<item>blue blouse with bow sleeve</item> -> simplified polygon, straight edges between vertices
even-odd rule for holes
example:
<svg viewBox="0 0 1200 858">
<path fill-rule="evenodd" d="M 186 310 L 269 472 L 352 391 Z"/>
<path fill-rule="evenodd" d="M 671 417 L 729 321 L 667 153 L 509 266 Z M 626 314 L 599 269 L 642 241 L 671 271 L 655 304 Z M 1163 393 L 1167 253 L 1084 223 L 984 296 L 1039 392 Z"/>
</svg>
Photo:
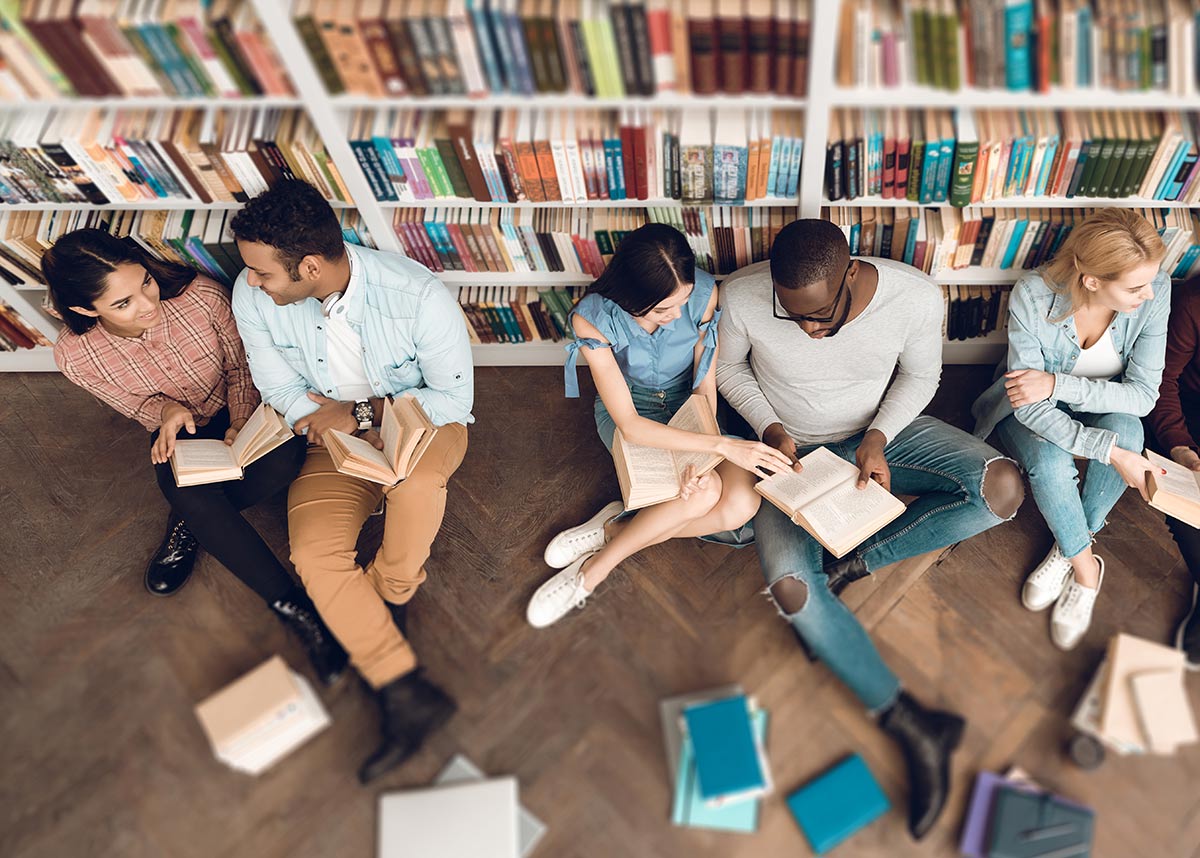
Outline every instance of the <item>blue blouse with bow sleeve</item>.
<svg viewBox="0 0 1200 858">
<path fill-rule="evenodd" d="M 590 322 L 608 342 L 593 338 L 579 338 L 566 343 L 567 357 L 564 370 L 565 393 L 568 398 L 578 398 L 577 362 L 580 348 L 610 348 L 628 385 L 654 390 L 662 390 L 679 385 L 691 377 L 695 345 L 703 334 L 703 352 L 692 382 L 692 389 L 698 387 L 710 369 L 717 342 L 717 324 L 720 314 L 719 307 L 708 322 L 702 321 L 716 283 L 711 273 L 697 269 L 694 287 L 680 318 L 648 334 L 630 314 L 608 299 L 596 293 L 585 294 L 570 314 L 578 315 Z"/>
</svg>

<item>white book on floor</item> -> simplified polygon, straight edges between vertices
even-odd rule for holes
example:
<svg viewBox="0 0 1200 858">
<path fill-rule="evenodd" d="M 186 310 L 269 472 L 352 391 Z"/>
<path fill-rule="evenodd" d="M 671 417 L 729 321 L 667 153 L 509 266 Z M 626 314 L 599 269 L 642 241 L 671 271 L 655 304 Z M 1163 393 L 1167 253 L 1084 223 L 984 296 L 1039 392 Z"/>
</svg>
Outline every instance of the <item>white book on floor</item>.
<svg viewBox="0 0 1200 858">
<path fill-rule="evenodd" d="M 233 768 L 252 774 L 259 774 L 329 725 L 330 718 L 307 680 L 290 669 L 277 654 L 197 705 L 195 712 L 217 758 Z"/>
<path fill-rule="evenodd" d="M 456 754 L 434 779 L 434 785 L 447 785 L 457 783 L 481 781 L 485 779 L 484 773 L 472 762 L 461 754 Z M 520 853 L 523 858 L 530 855 L 546 832 L 546 826 L 522 805 L 518 805 L 518 834 Z"/>
<path fill-rule="evenodd" d="M 377 858 L 519 858 L 517 781 L 513 776 L 423 789 L 388 793 L 380 795 Z"/>
</svg>

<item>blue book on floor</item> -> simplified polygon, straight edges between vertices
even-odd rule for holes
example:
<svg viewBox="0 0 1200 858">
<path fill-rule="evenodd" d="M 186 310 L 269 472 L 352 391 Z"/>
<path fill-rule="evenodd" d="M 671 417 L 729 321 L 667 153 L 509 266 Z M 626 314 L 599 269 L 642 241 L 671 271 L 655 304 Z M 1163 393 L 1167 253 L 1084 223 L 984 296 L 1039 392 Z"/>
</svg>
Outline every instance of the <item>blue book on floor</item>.
<svg viewBox="0 0 1200 858">
<path fill-rule="evenodd" d="M 684 736 L 681 743 L 678 770 L 676 774 L 672 821 L 675 825 L 748 833 L 756 832 L 760 802 L 756 799 L 714 808 L 705 803 L 699 794 L 694 754 L 689 737 Z M 754 734 L 760 746 L 764 742 L 767 720 L 766 710 L 758 709 L 753 712 L 752 719 Z"/>
<path fill-rule="evenodd" d="M 752 798 L 769 791 L 769 782 L 764 763 L 754 739 L 748 702 L 744 694 L 685 708 L 683 717 L 695 757 L 700 797 L 706 802 L 731 802 Z"/>
<path fill-rule="evenodd" d="M 787 797 L 787 805 L 813 849 L 819 855 L 824 854 L 884 814 L 890 807 L 889 801 L 861 757 L 855 753 Z"/>
</svg>

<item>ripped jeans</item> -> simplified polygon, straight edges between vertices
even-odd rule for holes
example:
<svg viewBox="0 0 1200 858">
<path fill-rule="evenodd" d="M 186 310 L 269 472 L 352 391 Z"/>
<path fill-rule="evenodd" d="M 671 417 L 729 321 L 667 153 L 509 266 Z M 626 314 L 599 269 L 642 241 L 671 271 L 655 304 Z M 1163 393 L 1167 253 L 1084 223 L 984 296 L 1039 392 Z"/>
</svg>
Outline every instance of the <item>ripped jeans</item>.
<svg viewBox="0 0 1200 858">
<path fill-rule="evenodd" d="M 855 551 L 870 571 L 953 544 L 1001 523 L 982 496 L 982 483 L 989 463 L 1003 457 L 985 442 L 930 416 L 918 417 L 884 448 L 891 472 L 891 488 L 894 494 L 918 496 L 904 514 L 866 541 Z M 899 680 L 886 664 L 854 614 L 828 590 L 821 545 L 770 503 L 763 503 L 755 519 L 758 552 L 768 586 L 788 576 L 803 582 L 807 591 L 802 607 L 787 618 L 821 661 L 875 714 L 891 706 L 900 690 Z M 852 463 L 862 434 L 824 446 Z M 816 448 L 809 446 L 798 449 L 801 456 Z"/>
<path fill-rule="evenodd" d="M 1098 460 L 1089 460 L 1081 490 L 1078 470 L 1072 453 L 1044 439 L 1020 423 L 1015 416 L 1008 416 L 996 426 L 996 438 L 1016 458 L 1028 475 L 1031 490 L 1036 503 L 1064 556 L 1071 558 L 1088 548 L 1127 486 L 1115 468 Z M 1111 430 L 1117 434 L 1119 447 L 1139 453 L 1143 450 L 1143 427 L 1138 417 L 1125 413 L 1090 413 L 1078 412 L 1061 403 L 1057 407 L 1085 426 Z"/>
</svg>

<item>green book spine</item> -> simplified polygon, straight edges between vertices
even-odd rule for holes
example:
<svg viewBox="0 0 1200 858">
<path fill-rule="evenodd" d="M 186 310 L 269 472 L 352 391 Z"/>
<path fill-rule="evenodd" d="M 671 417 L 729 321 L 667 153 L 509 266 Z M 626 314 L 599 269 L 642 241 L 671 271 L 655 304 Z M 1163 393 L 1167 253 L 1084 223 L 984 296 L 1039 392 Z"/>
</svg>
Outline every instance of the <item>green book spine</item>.
<svg viewBox="0 0 1200 858">
<path fill-rule="evenodd" d="M 1107 162 L 1106 157 L 1110 159 L 1116 140 L 1108 138 L 1093 139 L 1089 152 L 1089 157 L 1079 183 L 1078 196 L 1095 196 L 1098 189 L 1098 174 L 1102 177 L 1104 166 Z"/>
<path fill-rule="evenodd" d="M 1142 140 L 1129 138 L 1122 157 L 1114 174 L 1108 196 L 1115 198 L 1126 196 L 1125 189 L 1129 182 L 1129 177 L 1140 152 Z"/>
<path fill-rule="evenodd" d="M 434 147 L 423 147 L 415 150 L 419 160 L 425 172 L 435 196 L 440 198 L 452 196 L 454 192 L 441 160 L 438 150 Z"/>
<path fill-rule="evenodd" d="M 1160 141 L 1156 138 L 1150 137 L 1141 141 L 1137 156 L 1128 176 L 1125 186 L 1122 190 L 1121 197 L 1127 197 L 1133 195 L 1140 187 L 1144 180 L 1151 161 Z"/>
<path fill-rule="evenodd" d="M 911 152 L 909 165 L 908 182 L 905 196 L 907 200 L 915 203 L 919 202 L 920 197 L 921 179 L 926 141 L 913 140 L 911 146 Z"/>
<path fill-rule="evenodd" d="M 923 9 L 913 10 L 912 19 L 912 32 L 915 60 L 917 83 L 921 85 L 934 85 L 934 79 L 931 60 L 932 56 L 930 32 L 931 24 L 929 12 Z"/>
<path fill-rule="evenodd" d="M 1130 141 L 1126 139 L 1116 139 L 1112 151 L 1106 163 L 1102 174 L 1097 174 L 1095 183 L 1096 191 L 1095 195 L 1101 197 L 1111 197 L 1117 172 L 1124 158 L 1124 155 Z"/>
<path fill-rule="evenodd" d="M 454 150 L 453 142 L 446 138 L 441 138 L 434 141 L 447 176 L 448 181 L 453 191 L 453 196 L 465 198 L 472 198 L 473 196 L 465 174 Z"/>
<path fill-rule="evenodd" d="M 344 92 L 344 86 L 331 57 L 321 39 L 314 19 L 308 15 L 295 19 L 294 23 L 309 54 L 316 66 L 327 92 L 331 94 L 338 94 Z"/>
<path fill-rule="evenodd" d="M 959 207 L 965 207 L 970 203 L 972 187 L 979 148 L 979 141 L 959 141 L 956 146 L 950 183 L 949 201 L 952 206 Z"/>
</svg>

